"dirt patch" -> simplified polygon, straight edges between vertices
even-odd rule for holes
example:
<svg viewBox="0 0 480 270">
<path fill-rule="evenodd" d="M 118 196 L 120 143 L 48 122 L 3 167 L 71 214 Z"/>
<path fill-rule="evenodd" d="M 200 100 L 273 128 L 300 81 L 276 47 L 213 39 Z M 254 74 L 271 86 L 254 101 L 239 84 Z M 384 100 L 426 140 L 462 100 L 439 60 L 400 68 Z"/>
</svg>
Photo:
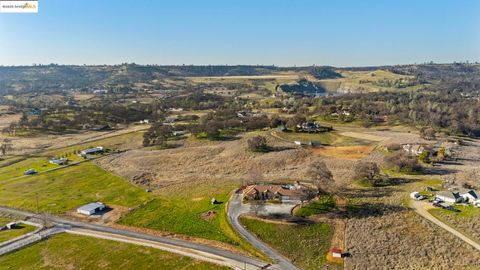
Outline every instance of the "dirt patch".
<svg viewBox="0 0 480 270">
<path fill-rule="evenodd" d="M 217 213 L 216 211 L 208 211 L 206 212 L 205 212 L 201 214 L 201 218 L 208 221 L 212 220 L 216 217 Z"/>
<path fill-rule="evenodd" d="M 334 157 L 342 159 L 351 160 L 358 160 L 363 158 L 370 154 L 376 146 L 363 146 L 359 145 L 357 146 L 331 146 L 316 148 L 312 150 L 315 153 L 319 154 L 323 156 Z"/>
<path fill-rule="evenodd" d="M 104 213 L 97 215 L 87 216 L 76 212 L 76 209 L 71 210 L 66 213 L 66 215 L 80 221 L 92 222 L 102 224 L 106 224 L 110 225 L 113 224 L 130 211 L 130 208 L 122 206 L 114 205 L 108 205 L 108 209 Z"/>
</svg>

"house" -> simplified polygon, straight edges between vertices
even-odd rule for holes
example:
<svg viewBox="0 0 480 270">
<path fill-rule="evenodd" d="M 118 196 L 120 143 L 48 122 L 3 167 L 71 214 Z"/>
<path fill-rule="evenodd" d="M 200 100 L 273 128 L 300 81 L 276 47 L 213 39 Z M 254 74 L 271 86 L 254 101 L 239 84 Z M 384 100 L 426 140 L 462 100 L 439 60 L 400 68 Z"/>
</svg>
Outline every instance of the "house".
<svg viewBox="0 0 480 270">
<path fill-rule="evenodd" d="M 89 216 L 102 211 L 105 209 L 105 205 L 104 204 L 100 202 L 95 202 L 97 203 L 90 203 L 80 207 L 77 209 L 77 213 L 83 214 Z"/>
<path fill-rule="evenodd" d="M 104 152 L 104 148 L 100 146 L 96 146 L 98 147 L 83 150 L 80 152 L 80 156 L 84 156 L 94 154 L 102 153 Z"/>
<path fill-rule="evenodd" d="M 472 204 L 480 200 L 480 198 L 479 194 L 476 190 L 470 189 L 460 189 L 458 191 L 464 202 L 470 203 Z"/>
<path fill-rule="evenodd" d="M 66 165 L 68 161 L 68 159 L 67 158 L 63 158 L 57 159 L 53 158 L 55 159 L 51 159 L 48 161 L 52 164 L 61 165 Z"/>
<path fill-rule="evenodd" d="M 425 147 L 423 145 L 417 144 L 406 144 L 402 145 L 403 150 L 409 154 L 418 156 L 424 152 L 425 151 Z"/>
<path fill-rule="evenodd" d="M 301 186 L 297 185 L 279 185 L 267 184 L 265 185 L 251 185 L 246 187 L 243 192 L 245 198 L 252 200 L 272 200 L 289 201 L 293 201 L 304 200 L 307 196 L 305 188 Z"/>
<path fill-rule="evenodd" d="M 172 132 L 173 136 L 178 137 L 184 136 L 187 132 L 188 131 L 174 131 Z"/>
<path fill-rule="evenodd" d="M 451 191 L 441 191 L 436 194 L 435 198 L 446 203 L 452 204 L 460 202 L 464 199 L 461 197 L 459 192 Z"/>
<path fill-rule="evenodd" d="M 177 118 L 175 117 L 166 117 L 164 121 L 164 123 L 173 123 L 177 121 Z"/>
</svg>

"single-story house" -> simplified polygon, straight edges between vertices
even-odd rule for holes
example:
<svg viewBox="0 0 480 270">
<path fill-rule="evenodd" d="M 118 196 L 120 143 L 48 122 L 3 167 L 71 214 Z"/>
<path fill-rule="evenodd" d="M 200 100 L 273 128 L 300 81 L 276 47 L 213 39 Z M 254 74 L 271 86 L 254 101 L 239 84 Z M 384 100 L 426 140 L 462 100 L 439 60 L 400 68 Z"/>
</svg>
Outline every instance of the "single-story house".
<svg viewBox="0 0 480 270">
<path fill-rule="evenodd" d="M 452 204 L 461 202 L 463 199 L 459 192 L 453 191 L 441 191 L 437 193 L 435 197 L 443 202 Z"/>
<path fill-rule="evenodd" d="M 68 161 L 68 159 L 67 158 L 63 158 L 57 159 L 53 158 L 55 159 L 51 159 L 48 161 L 52 164 L 61 165 L 66 165 Z"/>
<path fill-rule="evenodd" d="M 472 189 L 461 189 L 458 191 L 464 202 L 471 203 L 475 203 L 476 201 L 480 201 L 480 197 L 477 191 Z"/>
<path fill-rule="evenodd" d="M 281 201 L 288 201 L 305 200 L 306 196 L 305 188 L 300 186 L 284 185 L 251 185 L 246 187 L 243 192 L 245 198 L 253 200 L 268 200 L 277 199 Z"/>
<path fill-rule="evenodd" d="M 414 155 L 415 155 L 419 156 L 421 154 L 425 151 L 425 147 L 423 145 L 417 144 L 406 144 L 402 145 L 403 150 L 409 154 Z"/>
<path fill-rule="evenodd" d="M 188 133 L 186 132 L 188 131 L 173 131 L 173 136 L 178 137 L 182 136 Z"/>
<path fill-rule="evenodd" d="M 85 215 L 89 215 L 89 216 L 102 211 L 105 209 L 105 204 L 101 203 L 102 202 L 98 202 L 94 203 L 90 203 L 80 207 L 77 209 L 77 213 L 83 214 Z"/>
<path fill-rule="evenodd" d="M 80 155 L 83 156 L 87 155 L 92 154 L 102 153 L 104 150 L 104 148 L 100 146 L 96 146 L 98 147 L 82 150 L 80 153 Z"/>
</svg>

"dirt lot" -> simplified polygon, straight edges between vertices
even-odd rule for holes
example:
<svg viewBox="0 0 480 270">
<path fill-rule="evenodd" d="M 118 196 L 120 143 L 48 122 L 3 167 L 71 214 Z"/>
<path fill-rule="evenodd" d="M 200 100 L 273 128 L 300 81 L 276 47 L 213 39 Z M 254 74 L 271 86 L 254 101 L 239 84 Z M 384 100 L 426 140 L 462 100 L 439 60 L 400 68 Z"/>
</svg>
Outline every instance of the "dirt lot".
<svg viewBox="0 0 480 270">
<path fill-rule="evenodd" d="M 331 146 L 317 148 L 313 150 L 313 152 L 323 156 L 332 157 L 349 160 L 358 160 L 363 158 L 370 154 L 370 152 L 376 147 L 371 145 L 367 146 L 363 146 L 359 145 L 360 146 L 339 146 L 335 147 L 335 146 L 329 147 Z"/>
<path fill-rule="evenodd" d="M 308 150 L 277 144 L 278 150 L 267 153 L 254 153 L 247 151 L 247 135 L 237 140 L 213 142 L 207 141 L 183 142 L 183 146 L 178 148 L 162 150 L 151 150 L 147 149 L 135 150 L 119 154 L 104 159 L 98 162 L 102 167 L 125 177 L 131 180 L 135 179 L 151 187 L 159 187 L 184 181 L 193 181 L 199 179 L 230 179 L 234 181 L 240 181 L 254 178 L 260 179 L 281 180 L 305 179 L 305 168 L 304 164 L 310 162 L 311 157 Z"/>
<path fill-rule="evenodd" d="M 56 135 L 50 134 L 49 135 L 41 134 L 29 136 L 7 136 L 9 135 L 0 133 L 0 140 L 7 138 L 11 140 L 13 145 L 13 150 L 7 153 L 11 155 L 22 155 L 31 154 L 47 150 L 60 148 L 81 143 L 97 140 L 130 132 L 143 129 L 147 127 L 146 125 L 133 125 L 120 130 L 108 131 L 79 131 L 79 133 L 71 134 L 60 134 Z M 6 120 L 2 115 L 0 125 Z"/>
</svg>

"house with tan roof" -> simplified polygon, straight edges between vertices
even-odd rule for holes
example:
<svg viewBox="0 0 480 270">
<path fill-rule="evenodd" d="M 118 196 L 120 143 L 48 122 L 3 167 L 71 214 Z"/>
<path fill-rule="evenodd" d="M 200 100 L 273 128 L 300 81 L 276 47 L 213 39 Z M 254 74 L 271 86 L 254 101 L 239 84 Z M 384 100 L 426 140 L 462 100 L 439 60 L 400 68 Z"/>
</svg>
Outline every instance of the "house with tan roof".
<svg viewBox="0 0 480 270">
<path fill-rule="evenodd" d="M 257 185 L 251 185 L 246 187 L 243 192 L 244 198 L 250 200 L 269 200 L 292 201 L 305 200 L 307 197 L 307 191 L 305 187 L 298 185 L 289 185 L 267 184 L 259 184 Z"/>
</svg>

